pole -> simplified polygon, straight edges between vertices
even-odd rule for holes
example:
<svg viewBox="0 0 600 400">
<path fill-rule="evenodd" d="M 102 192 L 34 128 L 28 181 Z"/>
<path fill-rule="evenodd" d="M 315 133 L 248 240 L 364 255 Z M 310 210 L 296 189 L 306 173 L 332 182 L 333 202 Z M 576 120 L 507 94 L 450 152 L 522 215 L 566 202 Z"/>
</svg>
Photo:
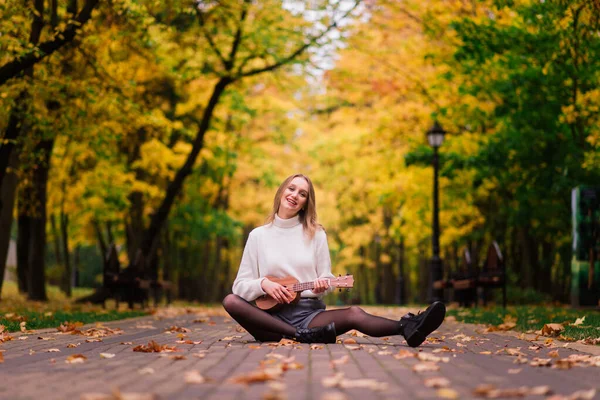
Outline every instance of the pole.
<svg viewBox="0 0 600 400">
<path fill-rule="evenodd" d="M 430 261 L 430 295 L 429 297 L 431 302 L 438 301 L 443 301 L 443 289 L 434 289 L 434 282 L 442 279 L 442 261 L 439 254 L 440 253 L 439 238 L 440 233 L 439 230 L 439 190 L 438 175 L 439 165 L 438 148 L 434 146 L 434 155 L 433 160 L 434 174 L 433 197 L 433 214 L 432 247 L 432 257 Z"/>
</svg>

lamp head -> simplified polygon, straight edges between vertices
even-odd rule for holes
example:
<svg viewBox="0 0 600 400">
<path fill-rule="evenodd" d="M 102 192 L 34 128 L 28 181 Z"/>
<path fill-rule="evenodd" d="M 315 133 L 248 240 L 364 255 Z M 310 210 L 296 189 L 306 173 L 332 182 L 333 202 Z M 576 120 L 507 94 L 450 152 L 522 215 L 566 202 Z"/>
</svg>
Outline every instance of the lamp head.
<svg viewBox="0 0 600 400">
<path fill-rule="evenodd" d="M 431 128 L 427 131 L 427 135 L 428 141 L 431 147 L 436 148 L 440 147 L 444 139 L 446 132 L 436 120 Z"/>
</svg>

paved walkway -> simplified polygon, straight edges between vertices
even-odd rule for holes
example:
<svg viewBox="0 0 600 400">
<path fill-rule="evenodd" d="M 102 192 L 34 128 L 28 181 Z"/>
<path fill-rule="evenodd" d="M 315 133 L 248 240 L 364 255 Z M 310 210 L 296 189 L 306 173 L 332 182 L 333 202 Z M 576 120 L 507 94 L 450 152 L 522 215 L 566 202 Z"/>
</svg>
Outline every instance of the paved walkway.
<svg viewBox="0 0 600 400">
<path fill-rule="evenodd" d="M 341 343 L 330 345 L 315 345 L 288 343 L 257 343 L 234 322 L 226 317 L 191 312 L 180 315 L 155 316 L 107 323 L 99 327 L 79 327 L 80 335 L 47 330 L 26 334 L 12 333 L 13 339 L 0 345 L 4 360 L 0 365 L 0 399 L 20 400 L 33 399 L 285 399 L 296 400 L 474 398 L 478 397 L 571 398 L 600 398 L 600 358 L 571 348 L 560 342 L 544 339 L 535 343 L 512 336 L 484 332 L 482 327 L 448 321 L 418 349 L 408 348 L 401 337 L 375 338 L 347 334 L 339 337 Z M 133 352 L 135 346 L 146 345 L 155 340 L 154 349 L 162 352 Z"/>
</svg>

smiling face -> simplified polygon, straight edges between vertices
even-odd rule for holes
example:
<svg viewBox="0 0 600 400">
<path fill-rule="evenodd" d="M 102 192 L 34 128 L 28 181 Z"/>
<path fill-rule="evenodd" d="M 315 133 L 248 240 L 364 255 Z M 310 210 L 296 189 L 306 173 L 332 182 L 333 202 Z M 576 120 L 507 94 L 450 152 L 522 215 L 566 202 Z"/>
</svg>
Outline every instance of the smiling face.
<svg viewBox="0 0 600 400">
<path fill-rule="evenodd" d="M 309 192 L 309 184 L 303 177 L 295 177 L 284 189 L 280 199 L 279 209 L 277 213 L 280 218 L 286 219 L 291 218 L 298 214 L 305 206 L 308 200 Z"/>
</svg>

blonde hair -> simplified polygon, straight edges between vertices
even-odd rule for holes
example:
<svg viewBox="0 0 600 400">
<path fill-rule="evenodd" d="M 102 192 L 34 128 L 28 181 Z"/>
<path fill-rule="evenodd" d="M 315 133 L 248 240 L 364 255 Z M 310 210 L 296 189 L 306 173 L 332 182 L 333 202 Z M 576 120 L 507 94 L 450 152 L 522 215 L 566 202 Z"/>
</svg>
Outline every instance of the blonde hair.
<svg viewBox="0 0 600 400">
<path fill-rule="evenodd" d="M 292 180 L 298 177 L 303 178 L 307 182 L 309 187 L 307 200 L 305 206 L 298 213 L 300 222 L 302 223 L 304 232 L 311 239 L 313 238 L 317 230 L 323 228 L 317 221 L 315 194 L 314 187 L 311 180 L 306 176 L 302 174 L 296 174 L 288 177 L 284 181 L 279 187 L 274 198 L 273 208 L 266 220 L 267 224 L 272 223 L 279 209 L 281 198 L 285 189 L 288 187 Z"/>
</svg>

